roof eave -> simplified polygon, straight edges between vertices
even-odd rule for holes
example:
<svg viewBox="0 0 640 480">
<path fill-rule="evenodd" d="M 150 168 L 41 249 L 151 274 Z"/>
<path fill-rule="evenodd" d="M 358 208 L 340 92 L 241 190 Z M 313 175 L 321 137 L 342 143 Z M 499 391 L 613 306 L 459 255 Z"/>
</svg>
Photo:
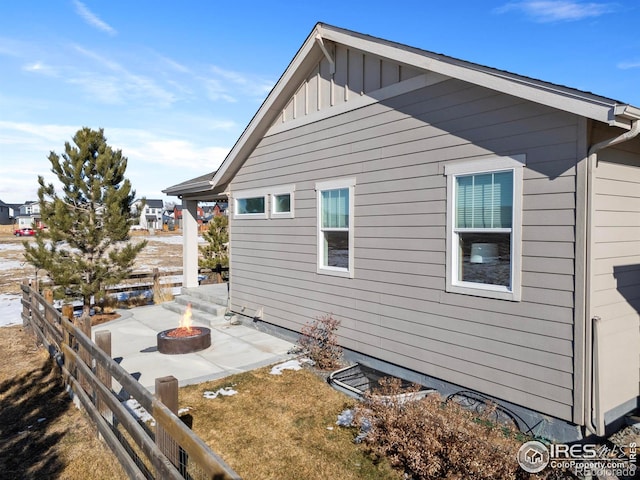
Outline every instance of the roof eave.
<svg viewBox="0 0 640 480">
<path fill-rule="evenodd" d="M 176 185 L 163 190 L 162 192 L 170 196 L 179 196 L 192 194 L 200 192 L 210 192 L 213 188 L 213 184 L 211 180 L 207 181 L 195 182 L 189 184 L 183 185 Z"/>
<path fill-rule="evenodd" d="M 323 53 L 317 42 L 316 37 L 342 44 L 420 69 L 437 73 L 555 108 L 621 128 L 631 128 L 632 121 L 640 116 L 640 109 L 627 105 L 622 105 L 614 100 L 574 89 L 557 85 L 430 52 L 319 23 L 313 29 L 276 84 L 237 141 L 212 179 L 211 186 L 219 191 L 226 190 L 242 161 L 248 156 L 268 130 L 288 99 L 304 79 L 305 66 L 321 57 Z"/>
<path fill-rule="evenodd" d="M 613 100 L 561 86 L 457 59 L 380 39 L 374 40 L 366 35 L 326 26 L 322 30 L 323 37 L 332 41 L 349 45 L 354 48 L 371 52 L 376 55 L 405 63 L 413 67 L 434 72 L 538 103 L 610 124 L 616 124 L 621 121 L 612 112 L 617 103 Z M 622 120 L 620 126 L 629 128 L 629 123 Z"/>
</svg>

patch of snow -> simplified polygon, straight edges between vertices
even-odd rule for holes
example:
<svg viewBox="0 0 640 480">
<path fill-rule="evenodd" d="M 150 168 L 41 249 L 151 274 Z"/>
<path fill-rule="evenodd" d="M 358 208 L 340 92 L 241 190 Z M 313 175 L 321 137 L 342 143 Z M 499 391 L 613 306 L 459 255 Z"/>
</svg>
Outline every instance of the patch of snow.
<svg viewBox="0 0 640 480">
<path fill-rule="evenodd" d="M 353 426 L 355 418 L 355 412 L 351 409 L 346 409 L 339 414 L 337 418 L 336 425 L 345 427 L 349 427 Z"/>
<path fill-rule="evenodd" d="M 21 324 L 22 322 L 21 314 L 22 310 L 21 297 L 17 295 L 7 294 L 0 294 L 0 326 L 4 326 L 16 324 Z"/>
<path fill-rule="evenodd" d="M 0 251 L 19 250 L 25 249 L 24 248 L 24 246 L 20 243 L 1 243 L 0 246 Z"/>
<path fill-rule="evenodd" d="M 214 399 L 218 397 L 219 395 L 226 396 L 231 396 L 237 394 L 238 392 L 230 387 L 224 387 L 214 392 L 212 391 L 204 391 L 203 393 L 203 397 L 209 399 Z"/>
<path fill-rule="evenodd" d="M 183 244 L 183 235 L 159 235 L 157 236 L 145 236 L 144 238 L 136 237 L 135 236 L 135 240 L 141 239 L 140 241 L 146 240 L 150 243 L 178 244 Z M 207 243 L 202 236 L 198 236 L 198 242 L 201 243 Z"/>
<path fill-rule="evenodd" d="M 25 267 L 25 263 L 13 260 L 3 260 L 0 264 L 0 271 L 12 270 L 21 269 Z"/>
<path fill-rule="evenodd" d="M 141 406 L 137 400 L 133 399 L 130 399 L 123 402 L 124 406 L 137 418 L 141 421 L 145 423 L 150 422 L 151 425 L 155 425 L 155 421 L 153 417 Z"/>
<path fill-rule="evenodd" d="M 283 370 L 300 370 L 302 367 L 299 360 L 291 360 L 275 366 L 271 369 L 270 374 L 275 375 L 281 375 Z"/>
</svg>

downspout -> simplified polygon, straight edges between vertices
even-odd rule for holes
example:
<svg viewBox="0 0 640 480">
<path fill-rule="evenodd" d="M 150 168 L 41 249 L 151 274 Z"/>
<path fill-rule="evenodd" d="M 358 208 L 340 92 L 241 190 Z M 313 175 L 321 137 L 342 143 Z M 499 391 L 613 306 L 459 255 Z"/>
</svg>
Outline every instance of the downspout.
<svg viewBox="0 0 640 480">
<path fill-rule="evenodd" d="M 598 161 L 598 151 L 631 140 L 640 134 L 640 124 L 639 120 L 633 120 L 630 130 L 616 137 L 594 144 L 589 148 L 587 160 L 587 184 L 586 201 L 587 205 L 586 226 L 586 248 L 585 257 L 586 261 L 585 304 L 585 339 L 584 350 L 585 354 L 584 411 L 584 425 L 589 432 L 602 437 L 605 433 L 605 426 L 600 413 L 599 398 L 596 394 L 600 376 L 597 350 L 599 342 L 597 337 L 599 317 L 591 317 L 591 281 L 593 268 L 592 263 L 592 225 L 594 214 L 594 174 Z"/>
</svg>

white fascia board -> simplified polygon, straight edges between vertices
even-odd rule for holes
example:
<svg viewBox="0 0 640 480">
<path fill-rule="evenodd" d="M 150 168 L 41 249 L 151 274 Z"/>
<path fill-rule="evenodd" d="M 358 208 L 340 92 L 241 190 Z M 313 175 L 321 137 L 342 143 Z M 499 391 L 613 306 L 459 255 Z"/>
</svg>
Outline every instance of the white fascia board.
<svg viewBox="0 0 640 480">
<path fill-rule="evenodd" d="M 552 107 L 609 124 L 615 123 L 613 112 L 614 104 L 602 98 L 573 90 L 495 70 L 453 59 L 445 60 L 439 59 L 436 54 L 415 50 L 411 47 L 401 47 L 382 40 L 372 40 L 325 27 L 321 29 L 321 35 L 326 39 L 349 46 L 353 48 L 396 61 L 418 68 L 434 72 Z"/>
</svg>

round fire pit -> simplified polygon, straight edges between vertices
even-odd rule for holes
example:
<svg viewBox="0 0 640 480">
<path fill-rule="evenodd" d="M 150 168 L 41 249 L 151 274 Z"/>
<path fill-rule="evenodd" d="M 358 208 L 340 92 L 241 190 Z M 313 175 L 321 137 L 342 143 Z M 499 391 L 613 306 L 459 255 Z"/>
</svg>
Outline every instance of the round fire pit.
<svg viewBox="0 0 640 480">
<path fill-rule="evenodd" d="M 157 334 L 157 345 L 159 353 L 168 354 L 183 354 L 195 352 L 208 348 L 211 344 L 211 332 L 209 328 L 203 327 L 192 327 L 190 334 L 181 328 L 176 328 L 163 331 Z"/>
</svg>

